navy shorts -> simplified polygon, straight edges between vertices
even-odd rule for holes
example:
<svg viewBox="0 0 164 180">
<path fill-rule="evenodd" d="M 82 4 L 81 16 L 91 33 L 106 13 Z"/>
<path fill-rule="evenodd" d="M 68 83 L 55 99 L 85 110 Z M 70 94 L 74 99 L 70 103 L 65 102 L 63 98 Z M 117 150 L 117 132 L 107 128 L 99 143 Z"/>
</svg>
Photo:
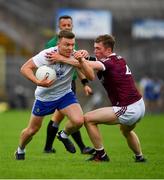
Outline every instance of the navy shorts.
<svg viewBox="0 0 164 180">
<path fill-rule="evenodd" d="M 34 105 L 33 103 L 32 113 L 37 116 L 43 116 L 48 115 L 54 113 L 56 109 L 59 110 L 64 108 L 72 104 L 77 103 L 78 103 L 78 101 L 74 93 L 72 92 L 69 93 L 57 100 L 53 101 L 48 101 L 44 102 L 39 100 L 35 100 Z"/>
</svg>

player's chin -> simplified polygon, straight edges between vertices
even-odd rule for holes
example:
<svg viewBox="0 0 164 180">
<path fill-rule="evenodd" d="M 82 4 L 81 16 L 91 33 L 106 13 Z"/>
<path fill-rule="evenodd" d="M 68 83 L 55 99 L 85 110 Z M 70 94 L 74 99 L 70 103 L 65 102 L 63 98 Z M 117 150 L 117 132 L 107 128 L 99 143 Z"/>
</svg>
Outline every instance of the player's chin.
<svg viewBox="0 0 164 180">
<path fill-rule="evenodd" d="M 97 59 L 101 59 L 102 58 L 100 54 L 96 53 L 95 54 L 95 55 Z"/>
</svg>

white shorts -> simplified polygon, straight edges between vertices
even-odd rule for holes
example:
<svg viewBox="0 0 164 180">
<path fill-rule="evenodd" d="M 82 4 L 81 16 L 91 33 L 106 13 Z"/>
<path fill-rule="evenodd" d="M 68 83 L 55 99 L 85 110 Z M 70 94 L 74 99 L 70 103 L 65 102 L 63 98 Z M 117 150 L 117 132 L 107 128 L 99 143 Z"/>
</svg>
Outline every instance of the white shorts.
<svg viewBox="0 0 164 180">
<path fill-rule="evenodd" d="M 145 105 L 143 99 L 141 98 L 140 100 L 130 105 L 121 107 L 117 106 L 113 106 L 113 109 L 116 115 L 117 116 L 120 123 L 121 124 L 127 125 L 130 126 L 136 123 L 144 116 L 145 112 Z"/>
</svg>

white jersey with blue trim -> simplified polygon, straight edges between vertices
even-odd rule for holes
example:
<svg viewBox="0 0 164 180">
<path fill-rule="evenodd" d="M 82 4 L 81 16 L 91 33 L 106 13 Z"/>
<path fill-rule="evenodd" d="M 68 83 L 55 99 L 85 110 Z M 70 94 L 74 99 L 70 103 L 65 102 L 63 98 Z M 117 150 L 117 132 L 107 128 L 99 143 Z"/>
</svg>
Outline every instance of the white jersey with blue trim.
<svg viewBox="0 0 164 180">
<path fill-rule="evenodd" d="M 58 51 L 58 47 L 56 46 L 44 50 L 39 53 L 32 58 L 35 65 L 38 67 L 45 65 L 46 65 L 54 69 L 56 73 L 56 79 L 53 85 L 47 88 L 48 87 L 44 87 L 38 86 L 37 87 L 35 91 L 35 97 L 37 100 L 44 101 L 53 101 L 58 99 L 62 97 L 73 90 L 71 90 L 72 75 L 75 69 L 76 68 L 72 66 L 67 64 L 61 63 L 50 64 L 48 61 L 48 59 L 46 57 L 46 53 L 53 52 L 53 51 L 57 52 Z"/>
</svg>

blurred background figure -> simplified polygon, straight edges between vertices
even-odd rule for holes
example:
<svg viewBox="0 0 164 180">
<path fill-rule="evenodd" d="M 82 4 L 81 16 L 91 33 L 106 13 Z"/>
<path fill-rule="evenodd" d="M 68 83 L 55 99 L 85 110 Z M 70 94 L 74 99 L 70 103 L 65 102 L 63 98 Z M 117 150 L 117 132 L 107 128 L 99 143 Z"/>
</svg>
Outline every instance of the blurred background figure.
<svg viewBox="0 0 164 180">
<path fill-rule="evenodd" d="M 144 98 L 146 106 L 146 112 L 149 113 L 158 113 L 162 112 L 162 96 L 163 82 L 159 78 L 150 76 L 151 75 L 147 75 L 143 77 L 140 82 L 140 88 Z"/>
<path fill-rule="evenodd" d="M 10 106 L 11 107 L 19 109 L 24 109 L 28 108 L 27 102 L 27 98 L 25 97 L 29 96 L 26 94 L 28 93 L 26 89 L 21 85 L 18 84 L 13 90 L 14 95 L 13 96 L 15 100 L 13 101 L 11 101 Z M 12 100 L 12 96 L 10 99 Z"/>
</svg>

